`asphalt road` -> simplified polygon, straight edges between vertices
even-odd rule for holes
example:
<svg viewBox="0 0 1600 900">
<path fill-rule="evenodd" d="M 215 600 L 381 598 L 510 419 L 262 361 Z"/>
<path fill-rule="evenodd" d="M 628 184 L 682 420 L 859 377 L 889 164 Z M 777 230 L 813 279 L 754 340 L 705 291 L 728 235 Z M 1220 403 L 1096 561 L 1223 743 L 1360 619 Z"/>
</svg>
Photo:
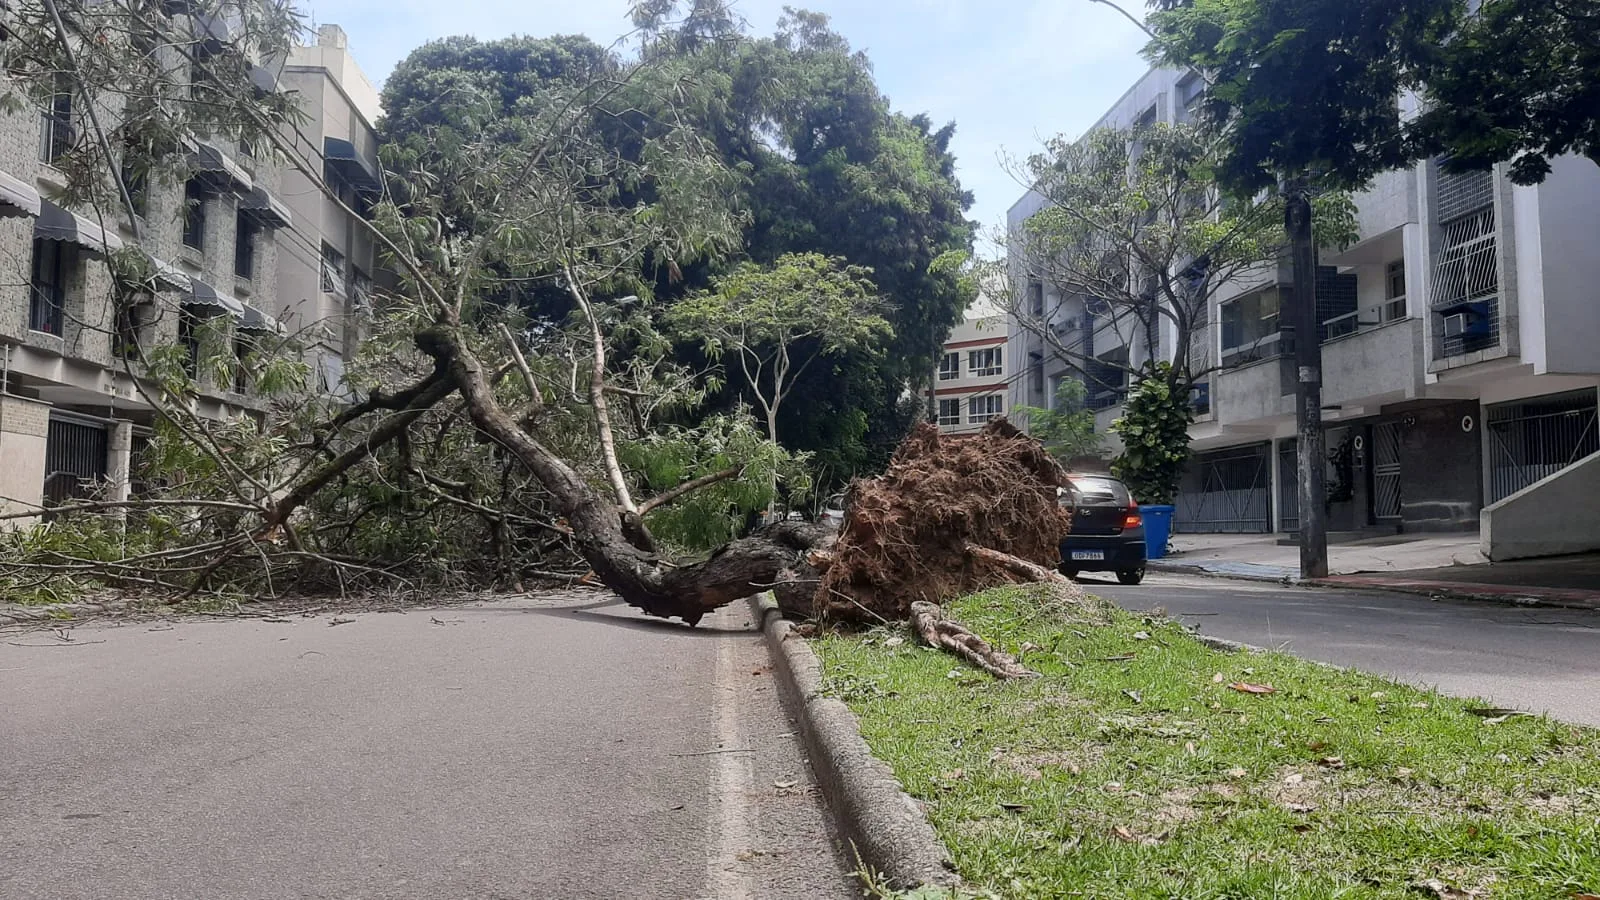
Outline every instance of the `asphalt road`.
<svg viewBox="0 0 1600 900">
<path fill-rule="evenodd" d="M 1297 588 L 1205 577 L 1151 573 L 1140 586 L 1120 586 L 1113 579 L 1085 574 L 1084 588 L 1137 611 L 1158 607 L 1209 635 L 1291 652 L 1304 657 L 1378 673 L 1461 696 L 1482 697 L 1498 705 L 1548 714 L 1572 722 L 1600 726 L 1600 613 L 1566 609 L 1513 607 L 1487 603 L 1439 601 L 1394 592 Z"/>
<path fill-rule="evenodd" d="M 653 621 L 589 595 L 401 613 L 365 613 L 334 627 L 329 617 L 79 626 L 66 647 L 41 632 L 0 631 L 0 898 L 63 898 L 427 898 L 827 898 L 852 896 L 791 723 L 781 713 L 765 650 L 744 605 L 722 611 L 695 629 Z"/>
</svg>

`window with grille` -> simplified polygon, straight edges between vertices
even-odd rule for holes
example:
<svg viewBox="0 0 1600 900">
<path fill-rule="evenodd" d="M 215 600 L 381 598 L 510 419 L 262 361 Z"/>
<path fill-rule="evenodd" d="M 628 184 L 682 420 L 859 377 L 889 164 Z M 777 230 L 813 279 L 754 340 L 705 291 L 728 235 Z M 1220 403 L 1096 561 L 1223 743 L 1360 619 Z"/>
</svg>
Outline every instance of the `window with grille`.
<svg viewBox="0 0 1600 900">
<path fill-rule="evenodd" d="M 942 426 L 955 426 L 961 423 L 960 399 L 939 399 L 938 404 L 938 424 Z"/>
<path fill-rule="evenodd" d="M 1441 246 L 1435 267 L 1434 308 L 1443 309 L 1496 296 L 1498 292 L 1495 216 L 1491 206 L 1443 224 Z"/>
<path fill-rule="evenodd" d="M 980 350 L 970 351 L 968 357 L 969 374 L 974 377 L 981 377 L 998 376 L 1003 373 L 1002 348 L 997 347 Z"/>
<path fill-rule="evenodd" d="M 205 186 L 197 179 L 192 179 L 185 185 L 185 205 L 182 240 L 185 246 L 195 250 L 204 250 L 207 215 Z"/>
<path fill-rule="evenodd" d="M 68 272 L 74 260 L 75 246 L 62 241 L 34 239 L 30 285 L 29 326 L 30 330 L 58 336 L 62 336 Z"/>
<path fill-rule="evenodd" d="M 946 353 L 941 358 L 939 369 L 939 381 L 957 380 L 960 376 L 960 353 Z"/>
<path fill-rule="evenodd" d="M 1003 408 L 1003 398 L 998 395 L 981 396 L 968 399 L 968 424 L 982 424 L 1002 414 Z"/>
</svg>

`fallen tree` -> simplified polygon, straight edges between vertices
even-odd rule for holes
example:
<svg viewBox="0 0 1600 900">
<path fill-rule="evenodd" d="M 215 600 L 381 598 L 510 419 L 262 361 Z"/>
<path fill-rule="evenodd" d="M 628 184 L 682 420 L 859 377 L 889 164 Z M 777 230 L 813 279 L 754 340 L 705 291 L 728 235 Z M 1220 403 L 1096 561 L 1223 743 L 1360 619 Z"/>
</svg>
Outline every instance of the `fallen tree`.
<svg viewBox="0 0 1600 900">
<path fill-rule="evenodd" d="M 853 485 L 846 525 L 837 539 L 812 526 L 784 521 L 700 553 L 655 533 L 664 509 L 703 492 L 730 491 L 737 509 L 765 506 L 791 459 L 771 442 L 740 443 L 740 421 L 715 434 L 707 424 L 671 433 L 660 413 L 694 408 L 712 377 L 667 362 L 650 299 L 654 283 L 692 264 L 739 255 L 742 215 L 729 201 L 739 174 L 724 167 L 710 140 L 680 114 L 704 62 L 688 56 L 653 57 L 585 84 L 549 84 L 511 134 L 487 124 L 441 130 L 388 152 L 385 190 L 368 227 L 398 278 L 375 298 L 379 316 L 338 402 L 309 386 L 292 335 L 252 355 L 259 409 L 235 421 L 206 420 L 193 411 L 210 369 L 246 361 L 184 358 L 181 347 L 143 348 L 123 369 L 158 422 L 159 486 L 129 499 L 88 498 L 35 531 L 5 537 L 17 551 L 0 555 L 0 590 L 27 591 L 56 579 L 138 589 L 181 598 L 274 597 L 289 583 L 308 589 L 366 589 L 387 579 L 422 594 L 481 533 L 494 549 L 473 574 L 513 586 L 529 573 L 528 560 L 568 551 L 600 582 L 643 613 L 688 622 L 755 592 L 776 588 L 789 612 L 833 624 L 917 619 L 923 636 L 1002 675 L 1021 668 L 957 626 L 916 606 L 1004 581 L 1049 579 L 1066 520 L 1055 499 L 1062 471 L 1041 446 L 1001 421 L 968 438 L 944 438 L 925 424 L 908 437 L 883 476 Z M 41 92 L 62 76 L 90 99 L 115 89 L 115 78 L 85 76 L 73 34 L 123 20 L 99 3 L 62 1 L 67 28 L 32 27 L 49 58 L 13 74 Z M 341 195 L 297 155 L 268 107 L 243 75 L 217 89 L 217 102 L 342 207 Z M 127 176 L 103 150 L 84 148 L 76 170 L 85 203 L 111 219 L 129 199 Z M 661 449 L 669 431 L 692 462 L 672 485 L 657 483 L 626 461 Z M 133 248 L 110 261 L 119 304 L 138 295 L 150 275 Z M 153 144 L 144 162 L 155 175 L 184 176 L 182 140 Z M 290 22 L 251 22 L 263 47 L 284 47 Z M 133 24 L 164 36 L 175 24 L 135 11 Z M 180 114 L 161 124 L 191 138 Z M 107 70 L 127 62 L 106 50 Z M 34 517 L 36 507 L 0 519 Z"/>
</svg>

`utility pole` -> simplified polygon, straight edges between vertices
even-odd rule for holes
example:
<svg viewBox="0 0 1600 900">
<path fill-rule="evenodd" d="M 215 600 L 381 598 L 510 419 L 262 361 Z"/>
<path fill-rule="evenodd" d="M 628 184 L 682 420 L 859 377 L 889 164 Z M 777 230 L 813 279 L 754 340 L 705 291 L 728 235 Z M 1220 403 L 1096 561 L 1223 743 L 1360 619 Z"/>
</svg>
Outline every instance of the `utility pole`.
<svg viewBox="0 0 1600 900">
<path fill-rule="evenodd" d="M 1316 297 L 1316 253 L 1312 225 L 1312 211 L 1304 178 L 1292 178 L 1284 180 L 1285 229 L 1291 245 L 1291 269 L 1293 284 L 1292 319 L 1295 339 L 1297 447 L 1300 572 L 1302 578 L 1318 578 L 1328 576 L 1325 493 L 1324 437 L 1322 427 L 1321 355 Z"/>
</svg>

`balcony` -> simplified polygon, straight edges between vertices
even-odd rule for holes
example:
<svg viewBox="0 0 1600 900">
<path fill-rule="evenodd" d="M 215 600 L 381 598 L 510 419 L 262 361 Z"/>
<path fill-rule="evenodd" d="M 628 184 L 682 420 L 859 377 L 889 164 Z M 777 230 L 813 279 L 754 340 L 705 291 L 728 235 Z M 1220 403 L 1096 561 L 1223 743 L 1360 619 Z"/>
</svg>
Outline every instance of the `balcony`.
<svg viewBox="0 0 1600 900">
<path fill-rule="evenodd" d="M 1398 301 L 1399 316 L 1388 315 L 1394 308 L 1365 310 L 1329 323 L 1329 337 L 1322 348 L 1323 398 L 1325 404 L 1349 404 L 1367 401 L 1387 402 L 1416 396 L 1420 391 L 1422 376 L 1423 330 L 1421 320 L 1404 317 L 1404 298 Z"/>
<path fill-rule="evenodd" d="M 1292 415 L 1294 411 L 1295 365 L 1292 356 L 1278 355 L 1243 364 L 1216 374 L 1212 400 L 1217 422 L 1228 425 Z"/>
</svg>

